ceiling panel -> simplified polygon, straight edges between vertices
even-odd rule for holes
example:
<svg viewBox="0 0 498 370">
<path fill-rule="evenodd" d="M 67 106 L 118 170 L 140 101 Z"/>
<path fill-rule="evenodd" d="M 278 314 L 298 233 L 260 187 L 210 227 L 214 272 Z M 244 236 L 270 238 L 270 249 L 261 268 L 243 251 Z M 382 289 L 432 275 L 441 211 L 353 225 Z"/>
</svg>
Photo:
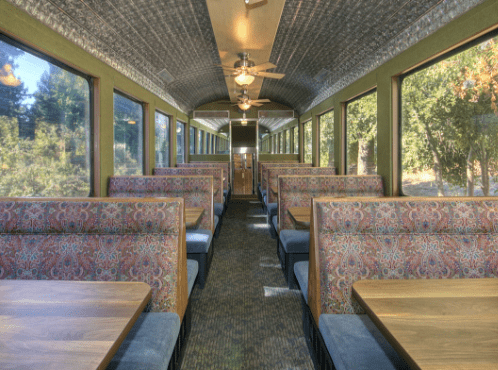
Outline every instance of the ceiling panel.
<svg viewBox="0 0 498 370">
<path fill-rule="evenodd" d="M 265 0 L 255 8 L 246 8 L 242 15 L 237 11 L 223 13 L 219 9 L 236 9 L 235 2 L 239 9 L 244 0 L 149 0 L 7 0 L 180 110 L 187 114 L 206 103 L 229 99 L 229 90 L 221 68 L 215 66 L 223 61 L 230 65 L 239 51 L 253 51 L 256 64 L 269 61 L 278 66 L 270 72 L 285 73 L 282 80 L 263 79 L 259 96 L 250 98 L 266 98 L 295 110 L 301 115 L 338 91 L 485 0 L 306 0 Z M 265 22 L 265 15 L 272 15 L 272 25 L 278 24 L 273 41 L 257 35 L 235 46 L 238 50 L 225 50 L 233 44 L 225 43 L 219 52 L 215 34 L 236 32 L 236 18 L 248 22 L 247 29 L 254 29 L 253 21 Z M 258 57 L 258 49 L 252 47 L 264 43 L 265 53 Z M 218 15 L 213 23 L 209 15 L 212 8 Z M 272 130 L 286 123 L 271 122 Z M 221 122 L 210 125 L 216 129 Z"/>
</svg>

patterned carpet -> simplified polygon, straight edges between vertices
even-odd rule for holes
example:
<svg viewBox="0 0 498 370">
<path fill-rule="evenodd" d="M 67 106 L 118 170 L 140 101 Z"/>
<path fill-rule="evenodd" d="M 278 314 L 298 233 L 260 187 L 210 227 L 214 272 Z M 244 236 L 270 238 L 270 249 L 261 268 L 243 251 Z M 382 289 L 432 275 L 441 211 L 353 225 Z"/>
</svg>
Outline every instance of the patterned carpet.
<svg viewBox="0 0 498 370">
<path fill-rule="evenodd" d="M 183 370 L 198 369 L 314 369 L 307 348 L 303 333 L 300 300 L 300 291 L 287 289 L 276 253 L 276 241 L 270 238 L 266 218 L 256 197 L 252 199 L 232 197 L 229 206 L 223 220 L 223 224 L 219 238 L 215 240 L 214 256 L 205 289 L 201 290 L 195 287 L 192 297 L 192 327 L 182 366 Z"/>
</svg>

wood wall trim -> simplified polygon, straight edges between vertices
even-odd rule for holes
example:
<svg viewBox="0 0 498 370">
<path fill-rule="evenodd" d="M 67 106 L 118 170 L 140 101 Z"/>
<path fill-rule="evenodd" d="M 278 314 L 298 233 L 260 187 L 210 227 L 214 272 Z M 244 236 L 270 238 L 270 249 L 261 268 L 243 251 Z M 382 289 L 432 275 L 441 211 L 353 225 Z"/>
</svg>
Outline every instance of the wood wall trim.
<svg viewBox="0 0 498 370">
<path fill-rule="evenodd" d="M 319 318 L 321 314 L 321 304 L 320 283 L 319 260 L 319 254 L 316 237 L 318 234 L 316 218 L 316 198 L 312 198 L 311 204 L 312 210 L 310 225 L 310 236 L 309 259 L 308 293 L 308 302 L 313 316 L 318 327 L 319 324 Z"/>
<path fill-rule="evenodd" d="M 101 98 L 100 84 L 101 82 L 99 78 L 93 78 L 93 118 L 92 122 L 93 126 L 92 128 L 93 132 L 93 151 L 92 155 L 93 163 L 93 197 L 101 197 L 101 173 L 100 168 L 101 164 L 100 157 L 100 118 L 101 114 L 100 107 L 100 96 Z"/>
</svg>

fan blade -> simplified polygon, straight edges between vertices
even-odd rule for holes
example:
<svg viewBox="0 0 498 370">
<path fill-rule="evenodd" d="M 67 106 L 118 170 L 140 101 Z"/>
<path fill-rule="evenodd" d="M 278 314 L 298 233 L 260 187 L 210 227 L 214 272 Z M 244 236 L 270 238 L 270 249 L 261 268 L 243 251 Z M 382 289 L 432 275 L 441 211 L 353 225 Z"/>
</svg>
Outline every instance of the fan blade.
<svg viewBox="0 0 498 370">
<path fill-rule="evenodd" d="M 251 101 L 250 104 L 251 106 L 255 106 L 258 107 L 263 105 L 259 103 L 255 103 L 254 101 Z"/>
<path fill-rule="evenodd" d="M 228 66 L 224 65 L 214 65 L 220 67 L 221 67 L 225 70 L 228 70 L 235 71 L 237 70 L 233 67 Z"/>
<path fill-rule="evenodd" d="M 277 66 L 269 62 L 265 62 L 267 63 L 260 64 L 253 67 L 249 68 L 249 72 L 256 72 L 263 71 L 269 69 L 276 68 Z"/>
<path fill-rule="evenodd" d="M 255 103 L 253 102 L 260 103 L 268 103 L 272 102 L 268 99 L 259 99 L 257 100 L 251 100 L 251 103 Z"/>
<path fill-rule="evenodd" d="M 246 0 L 246 4 L 249 5 L 257 4 L 258 3 L 266 1 L 264 0 Z"/>
<path fill-rule="evenodd" d="M 257 76 L 263 77 L 276 79 L 280 79 L 284 77 L 286 75 L 281 73 L 262 72 L 259 72 L 258 71 Z"/>
</svg>

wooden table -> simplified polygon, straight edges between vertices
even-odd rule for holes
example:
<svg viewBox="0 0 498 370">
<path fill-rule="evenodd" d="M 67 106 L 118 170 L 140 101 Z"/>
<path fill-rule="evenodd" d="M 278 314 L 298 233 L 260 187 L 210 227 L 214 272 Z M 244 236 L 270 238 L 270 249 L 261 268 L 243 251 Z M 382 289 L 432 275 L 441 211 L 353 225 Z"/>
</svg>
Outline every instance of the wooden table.
<svg viewBox="0 0 498 370">
<path fill-rule="evenodd" d="M 105 369 L 151 297 L 151 287 L 144 283 L 116 282 L 93 282 L 22 280 L 0 280 L 0 369 Z"/>
<path fill-rule="evenodd" d="M 296 228 L 310 228 L 311 211 L 311 207 L 289 207 L 288 212 Z"/>
<path fill-rule="evenodd" d="M 199 223 L 202 216 L 204 212 L 204 208 L 198 207 L 185 207 L 186 228 L 196 228 Z"/>
<path fill-rule="evenodd" d="M 498 278 L 490 279 L 430 279 L 408 280 L 363 280 L 353 283 L 353 295 L 364 308 L 372 320 L 393 346 L 413 369 L 498 369 Z"/>
<path fill-rule="evenodd" d="M 220 188 L 218 187 L 214 187 L 213 192 L 213 196 L 216 196 L 219 192 Z"/>
</svg>

